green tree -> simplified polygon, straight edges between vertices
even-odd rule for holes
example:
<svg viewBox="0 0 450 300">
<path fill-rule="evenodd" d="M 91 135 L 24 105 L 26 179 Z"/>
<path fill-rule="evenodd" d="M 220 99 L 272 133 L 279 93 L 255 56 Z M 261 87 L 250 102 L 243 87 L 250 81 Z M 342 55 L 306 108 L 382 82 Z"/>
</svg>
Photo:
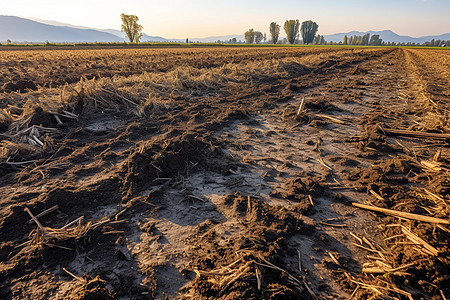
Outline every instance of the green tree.
<svg viewBox="0 0 450 300">
<path fill-rule="evenodd" d="M 260 44 L 263 39 L 264 39 L 264 34 L 263 36 L 262 32 L 258 31 L 255 31 L 254 34 L 255 42 L 256 44 Z"/>
<path fill-rule="evenodd" d="M 284 29 L 286 33 L 287 37 L 287 39 L 291 45 L 295 43 L 297 38 L 298 38 L 299 33 L 299 29 L 300 25 L 298 18 L 297 20 L 286 20 L 284 25 Z"/>
<path fill-rule="evenodd" d="M 315 36 L 313 43 L 314 45 L 318 45 L 320 42 L 320 35 L 316 35 L 318 36 Z"/>
<path fill-rule="evenodd" d="M 244 33 L 245 40 L 247 44 L 253 44 L 255 40 L 255 33 L 254 29 L 249 29 L 248 31 Z"/>
<path fill-rule="evenodd" d="M 350 36 L 348 44 L 351 45 L 353 45 L 353 38 L 354 37 Z"/>
<path fill-rule="evenodd" d="M 361 36 L 354 35 L 353 40 L 353 45 L 362 45 L 363 43 L 363 37 Z"/>
<path fill-rule="evenodd" d="M 344 45 L 348 45 L 348 38 L 346 34 L 344 37 L 344 43 L 343 41 Z"/>
<path fill-rule="evenodd" d="M 372 35 L 369 42 L 369 45 L 375 45 L 376 39 L 379 38 L 379 35 Z"/>
<path fill-rule="evenodd" d="M 315 39 L 314 37 L 314 42 L 312 42 L 316 45 L 325 45 L 326 43 L 325 38 L 324 40 L 324 36 L 320 35 L 316 35 Z"/>
<path fill-rule="evenodd" d="M 126 15 L 122 13 L 121 16 L 122 23 L 121 30 L 123 32 L 126 34 L 130 42 L 132 43 L 134 42 L 139 43 L 140 40 L 142 36 L 141 30 L 142 32 L 143 27 L 136 22 L 140 19 L 137 16 L 133 15 Z"/>
<path fill-rule="evenodd" d="M 280 32 L 280 25 L 279 25 L 275 22 L 271 22 L 269 26 L 269 31 L 271 38 L 271 40 L 273 44 L 277 44 Z"/>
<path fill-rule="evenodd" d="M 362 45 L 369 45 L 370 35 L 368 32 L 367 34 L 363 35 L 362 38 Z"/>
<path fill-rule="evenodd" d="M 383 42 L 379 35 L 373 35 L 370 40 L 369 44 L 372 45 L 377 46 L 381 46 Z M 409 43 L 410 45 L 412 44 L 410 43 Z"/>
<path fill-rule="evenodd" d="M 310 20 L 303 22 L 300 29 L 304 44 L 311 44 L 314 40 L 314 38 L 317 32 L 319 26 L 318 25 L 318 24 Z"/>
</svg>

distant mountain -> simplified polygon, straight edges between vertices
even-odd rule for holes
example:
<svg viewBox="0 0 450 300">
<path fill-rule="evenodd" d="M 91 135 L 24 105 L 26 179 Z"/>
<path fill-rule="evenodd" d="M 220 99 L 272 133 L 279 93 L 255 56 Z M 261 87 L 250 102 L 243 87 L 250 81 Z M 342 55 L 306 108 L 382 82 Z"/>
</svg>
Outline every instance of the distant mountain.
<svg viewBox="0 0 450 300">
<path fill-rule="evenodd" d="M 386 42 L 405 43 L 411 42 L 412 43 L 419 43 L 421 44 L 425 42 L 430 41 L 433 39 L 438 40 L 438 39 L 443 40 L 450 40 L 450 33 L 434 36 L 428 36 L 420 37 L 416 38 L 408 36 L 401 36 L 397 34 L 390 30 L 385 30 L 383 31 L 366 31 L 368 32 L 353 31 L 345 33 L 340 33 L 329 35 L 324 35 L 325 40 L 329 42 L 339 42 L 343 41 L 345 34 L 349 37 L 354 35 L 361 36 L 368 33 L 372 36 L 373 35 L 378 34 L 382 40 Z"/>
<path fill-rule="evenodd" d="M 223 41 L 228 41 L 234 38 L 236 38 L 237 41 L 245 41 L 244 35 L 243 34 L 233 35 L 219 36 L 215 36 L 203 38 L 196 38 L 188 39 L 193 42 L 212 43 L 218 41 L 218 40 Z"/>
<path fill-rule="evenodd" d="M 64 26 L 57 26 L 40 23 L 32 20 L 11 16 L 0 16 L 0 42 L 4 43 L 5 41 L 10 40 L 14 42 L 36 42 L 43 43 L 47 41 L 60 43 L 69 42 L 122 42 L 124 39 L 112 34 L 91 29 L 82 29 Z"/>
<path fill-rule="evenodd" d="M 30 19 L 37 22 L 49 25 L 56 26 L 69 27 L 79 29 L 89 29 L 107 33 L 112 34 L 116 36 L 121 38 L 123 41 L 127 40 L 126 35 L 125 33 L 119 30 L 113 29 L 101 29 L 91 28 L 83 26 L 74 25 L 66 23 L 57 22 L 57 21 L 38 19 L 40 18 L 28 18 Z M 144 33 L 142 38 L 141 41 L 144 42 L 168 42 L 168 40 L 164 38 L 157 36 L 148 36 L 148 35 Z"/>
<path fill-rule="evenodd" d="M 143 33 L 143 35 L 140 41 L 143 42 L 168 42 L 169 40 L 165 38 L 157 36 L 148 36 L 147 34 Z M 96 30 L 108 33 L 113 34 L 125 40 L 128 40 L 125 33 L 119 30 L 111 29 L 96 29 Z"/>
<path fill-rule="evenodd" d="M 345 33 L 340 33 L 329 35 L 324 35 L 325 40 L 328 42 L 338 42 L 343 41 L 345 35 L 349 36 L 348 37 L 356 35 L 361 36 L 365 34 L 370 33 L 371 36 L 375 34 L 379 34 L 382 39 L 386 42 L 406 43 L 410 42 L 413 43 L 419 43 L 421 44 L 425 42 L 430 41 L 433 39 L 438 40 L 450 40 L 450 33 L 440 35 L 432 36 L 425 36 L 417 38 L 412 37 L 408 36 L 401 36 L 397 34 L 390 30 L 385 30 L 383 31 L 369 31 L 365 32 L 357 31 L 353 31 Z M 235 38 L 239 41 L 245 41 L 244 34 L 236 35 L 215 36 L 203 38 L 193 38 L 188 40 L 195 42 L 215 42 L 219 40 L 222 41 L 228 41 L 233 38 Z M 279 41 L 286 37 L 280 36 Z"/>
<path fill-rule="evenodd" d="M 421 39 L 425 39 L 426 41 L 430 41 L 432 39 L 438 40 L 442 40 L 449 41 L 450 39 L 450 33 L 448 33 L 444 34 L 435 36 L 427 36 L 421 37 Z"/>
<path fill-rule="evenodd" d="M 122 42 L 127 41 L 125 33 L 115 29 L 96 29 L 92 28 L 36 18 L 23 18 L 11 16 L 0 16 L 0 42 L 4 44 L 8 39 L 14 42 L 29 42 L 42 43 L 47 41 L 61 43 L 68 42 Z M 215 37 L 198 38 L 188 39 L 192 42 L 216 42 L 217 40 L 226 41 L 236 37 L 238 41 L 243 41 L 245 36 L 241 35 L 215 36 Z M 185 39 L 173 39 L 156 36 L 150 36 L 144 33 L 141 42 L 185 42 Z"/>
<path fill-rule="evenodd" d="M 54 26 L 58 26 L 69 27 L 79 29 L 94 29 L 89 27 L 83 26 L 73 25 L 71 24 L 59 22 L 51 20 L 46 20 L 32 17 L 28 17 L 24 19 L 27 19 L 41 23 Z"/>
<path fill-rule="evenodd" d="M 34 18 L 23 18 L 12 16 L 0 16 L 0 43 L 4 43 L 8 40 L 15 42 L 43 43 L 47 41 L 59 43 L 94 42 L 122 42 L 127 41 L 125 34 L 119 30 L 111 29 L 96 29 L 64 23 Z M 406 36 L 401 36 L 388 29 L 383 31 L 370 31 L 366 32 L 354 31 L 329 35 L 324 35 L 325 40 L 331 42 L 338 42 L 343 41 L 344 35 L 351 36 L 357 35 L 361 36 L 367 33 L 371 35 L 379 34 L 381 39 L 386 42 L 407 43 L 409 42 L 422 44 L 433 39 L 438 40 L 450 40 L 450 33 L 433 36 L 425 36 L 417 38 Z M 244 34 L 235 34 L 237 35 L 214 36 L 203 38 L 192 38 L 188 37 L 190 42 L 200 42 L 204 43 L 209 42 L 224 41 L 228 41 L 234 38 L 238 41 L 245 41 Z M 141 42 L 185 42 L 185 39 L 171 39 L 158 36 L 149 36 L 144 33 Z"/>
</svg>

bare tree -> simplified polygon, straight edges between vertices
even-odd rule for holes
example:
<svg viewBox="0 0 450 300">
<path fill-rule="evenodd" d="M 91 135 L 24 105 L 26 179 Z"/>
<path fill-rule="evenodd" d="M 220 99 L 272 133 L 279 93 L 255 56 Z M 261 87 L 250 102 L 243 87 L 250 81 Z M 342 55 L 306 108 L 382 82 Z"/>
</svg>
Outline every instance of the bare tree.
<svg viewBox="0 0 450 300">
<path fill-rule="evenodd" d="M 301 26 L 301 32 L 304 44 L 311 44 L 314 40 L 314 38 L 317 32 L 319 26 L 318 25 L 318 24 L 310 20 L 303 22 Z"/>
<path fill-rule="evenodd" d="M 279 26 L 276 22 L 272 22 L 269 26 L 269 30 L 271 37 L 272 42 L 273 44 L 277 44 L 280 32 L 280 24 Z"/>
<path fill-rule="evenodd" d="M 284 29 L 286 33 L 287 37 L 287 41 L 288 40 L 290 44 L 294 44 L 298 36 L 300 24 L 298 19 L 296 20 L 286 20 L 285 24 L 284 25 Z"/>
<path fill-rule="evenodd" d="M 140 19 L 137 16 L 133 15 L 126 15 L 122 13 L 121 16 L 122 23 L 121 30 L 123 32 L 126 34 L 130 42 L 132 43 L 134 42 L 139 43 L 140 40 L 142 36 L 141 30 L 142 32 L 143 27 L 136 22 Z"/>
</svg>

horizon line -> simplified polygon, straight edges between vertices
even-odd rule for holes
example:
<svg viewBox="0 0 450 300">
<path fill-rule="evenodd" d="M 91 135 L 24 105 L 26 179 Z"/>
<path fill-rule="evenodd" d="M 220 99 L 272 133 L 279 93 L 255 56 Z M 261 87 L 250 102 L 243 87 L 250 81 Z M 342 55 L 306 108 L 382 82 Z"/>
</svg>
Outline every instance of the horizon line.
<svg viewBox="0 0 450 300">
<path fill-rule="evenodd" d="M 402 37 L 420 38 L 432 36 L 437 36 L 446 34 L 450 33 L 450 32 L 446 32 L 434 34 L 430 34 L 417 36 L 407 35 L 400 34 L 390 29 L 376 30 L 371 29 L 371 30 L 362 31 L 360 30 L 353 30 L 346 32 L 340 32 L 325 34 L 319 34 L 325 36 L 341 34 L 345 34 L 349 33 L 354 32 L 366 33 L 371 31 L 374 32 L 378 32 L 389 31 Z M 60 23 L 72 26 L 81 27 L 85 28 L 80 30 L 94 29 L 95 30 L 116 30 L 121 31 L 120 29 L 110 28 L 104 28 L 88 27 L 88 26 L 65 23 L 60 21 L 43 19 L 35 17 L 26 16 L 4 15 L 0 15 L 1 16 L 18 17 L 37 22 L 42 24 L 49 25 L 38 21 L 32 19 L 37 19 L 43 21 Z M 169 40 L 173 39 L 182 40 L 188 38 L 191 40 L 196 39 L 204 39 L 214 37 L 230 36 L 243 35 L 244 33 L 235 34 L 213 35 L 202 37 L 196 37 L 192 38 L 186 37 L 177 38 L 175 37 L 167 38 L 160 35 L 154 34 L 156 35 L 150 35 L 144 32 L 144 29 L 142 32 L 147 35 L 153 37 L 158 37 L 163 38 Z M 51 25 L 49 26 L 53 26 L 64 27 L 64 25 L 59 26 L 57 25 Z"/>
</svg>

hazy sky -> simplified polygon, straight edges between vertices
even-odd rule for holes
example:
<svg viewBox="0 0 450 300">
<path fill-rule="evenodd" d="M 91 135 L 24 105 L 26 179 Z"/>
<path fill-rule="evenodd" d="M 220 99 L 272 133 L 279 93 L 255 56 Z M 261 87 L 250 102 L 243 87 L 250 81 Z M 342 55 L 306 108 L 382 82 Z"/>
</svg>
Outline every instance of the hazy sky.
<svg viewBox="0 0 450 300">
<path fill-rule="evenodd" d="M 286 19 L 313 20 L 319 24 L 319 34 L 329 34 L 354 30 L 362 31 L 390 29 L 401 35 L 419 36 L 440 34 L 450 32 L 450 0 L 306 0 L 224 0 L 220 1 L 204 0 L 9 0 L 0 0 L 0 15 L 11 15 L 25 17 L 31 17 L 103 29 L 120 29 L 120 13 L 137 14 L 146 34 L 172 38 L 189 38 L 237 34 L 241 34 L 250 28 L 268 33 L 268 24 L 273 21 L 282 25 Z"/>
</svg>

